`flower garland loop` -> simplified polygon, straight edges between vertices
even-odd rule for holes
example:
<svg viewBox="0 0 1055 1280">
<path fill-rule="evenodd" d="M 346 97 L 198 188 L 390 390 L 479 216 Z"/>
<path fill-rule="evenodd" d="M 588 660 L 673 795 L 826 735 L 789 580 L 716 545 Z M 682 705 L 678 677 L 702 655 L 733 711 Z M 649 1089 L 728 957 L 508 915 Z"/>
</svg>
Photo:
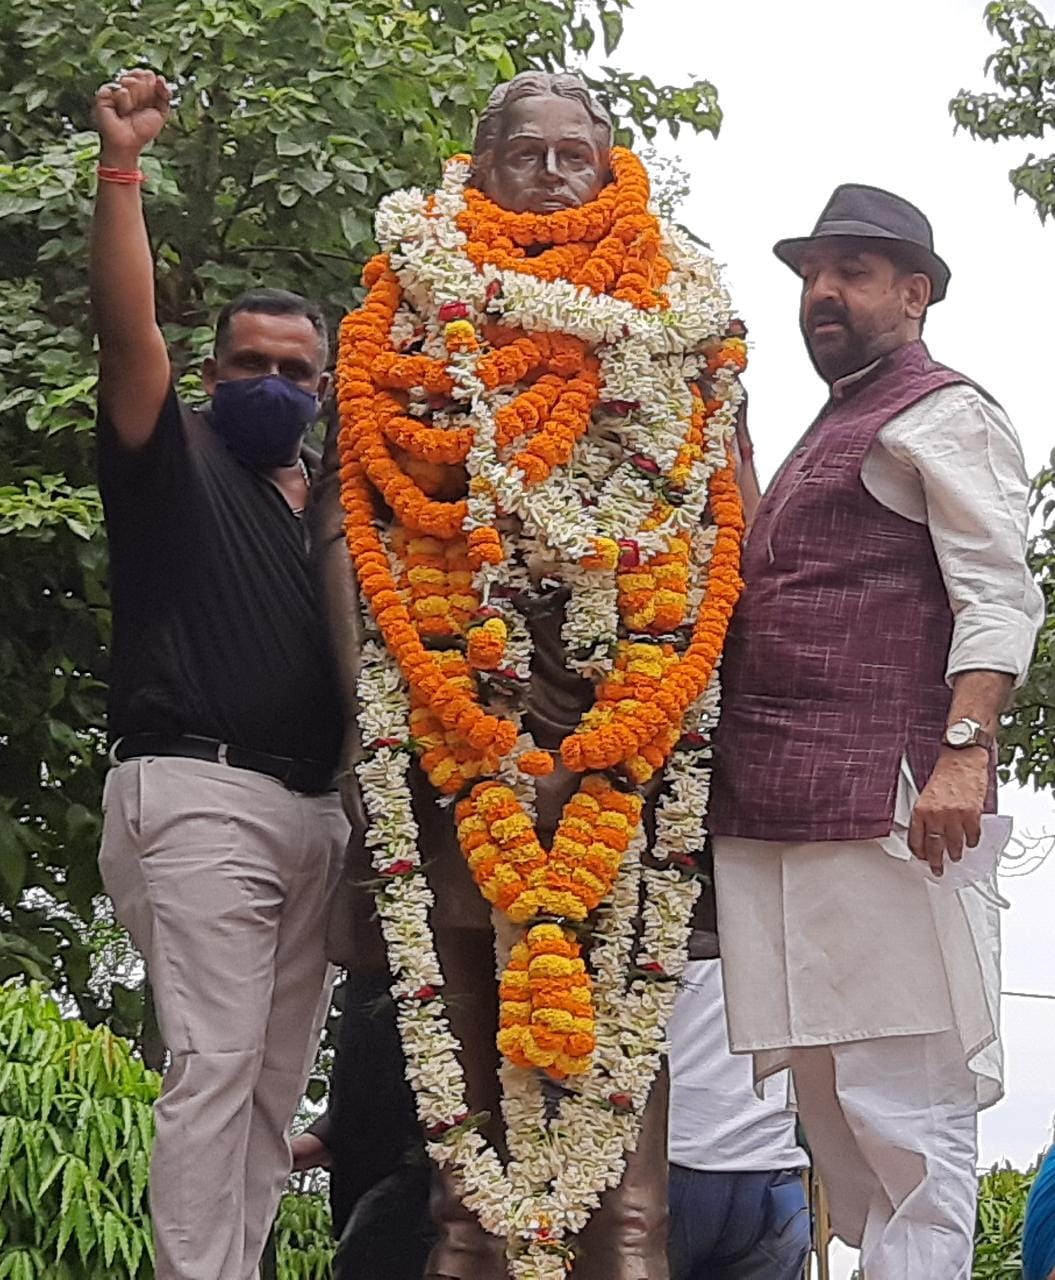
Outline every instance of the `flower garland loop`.
<svg viewBox="0 0 1055 1280">
<path fill-rule="evenodd" d="M 380 252 L 364 269 L 365 301 L 341 326 L 337 375 L 341 490 L 346 538 L 366 617 L 379 638 L 365 646 L 360 681 L 362 763 L 358 768 L 404 1047 L 431 1156 L 451 1169 L 485 1228 L 506 1237 L 511 1275 L 536 1280 L 565 1275 L 571 1243 L 606 1188 L 617 1185 L 663 1052 L 663 1035 L 698 885 L 691 856 L 702 845 L 709 773 L 708 733 L 717 715 L 717 666 L 737 595 L 743 523 L 731 452 L 747 346 L 712 261 L 651 213 L 647 173 L 631 152 L 615 148 L 611 182 L 593 203 L 547 215 L 509 213 L 468 185 L 468 160 L 455 156 L 437 193 L 402 192 L 383 201 L 376 220 Z M 473 1125 L 446 1015 L 406 770 L 413 755 L 453 810 L 457 839 L 479 890 L 519 931 L 498 984 L 505 1119 L 511 1160 L 505 1169 Z M 569 592 L 561 634 L 570 665 L 595 682 L 595 702 L 556 753 L 540 749 L 520 723 L 520 697 L 531 674 L 530 602 L 561 582 Z M 547 849 L 535 830 L 534 784 L 559 762 L 580 777 Z M 647 872 L 641 785 L 663 771 Z M 540 1090 L 543 1075 L 564 1082 L 556 1121 Z"/>
</svg>

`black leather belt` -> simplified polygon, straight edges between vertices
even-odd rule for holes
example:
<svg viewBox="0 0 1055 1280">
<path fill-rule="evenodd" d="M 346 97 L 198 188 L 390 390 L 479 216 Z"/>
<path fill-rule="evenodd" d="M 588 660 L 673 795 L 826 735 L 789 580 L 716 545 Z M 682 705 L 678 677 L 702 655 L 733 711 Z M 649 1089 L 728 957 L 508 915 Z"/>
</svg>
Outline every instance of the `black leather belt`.
<svg viewBox="0 0 1055 1280">
<path fill-rule="evenodd" d="M 118 739 L 110 753 L 115 763 L 150 756 L 188 758 L 225 764 L 234 768 L 246 769 L 275 779 L 291 791 L 309 794 L 319 794 L 335 789 L 335 770 L 321 762 L 308 759 L 291 759 L 220 742 L 213 739 L 191 735 L 173 737 L 157 734 L 137 734 Z"/>
</svg>

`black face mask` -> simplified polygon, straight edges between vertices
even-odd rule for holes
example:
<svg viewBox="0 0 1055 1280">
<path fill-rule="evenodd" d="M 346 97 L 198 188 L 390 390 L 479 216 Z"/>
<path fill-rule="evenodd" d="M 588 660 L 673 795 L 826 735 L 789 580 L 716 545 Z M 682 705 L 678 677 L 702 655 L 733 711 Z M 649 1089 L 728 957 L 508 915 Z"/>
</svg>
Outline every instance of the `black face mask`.
<svg viewBox="0 0 1055 1280">
<path fill-rule="evenodd" d="M 254 378 L 225 380 L 217 384 L 212 399 L 212 421 L 215 429 L 235 457 L 248 467 L 261 470 L 290 464 L 296 460 L 302 436 L 318 414 L 317 398 L 281 375 L 270 374 Z"/>
</svg>

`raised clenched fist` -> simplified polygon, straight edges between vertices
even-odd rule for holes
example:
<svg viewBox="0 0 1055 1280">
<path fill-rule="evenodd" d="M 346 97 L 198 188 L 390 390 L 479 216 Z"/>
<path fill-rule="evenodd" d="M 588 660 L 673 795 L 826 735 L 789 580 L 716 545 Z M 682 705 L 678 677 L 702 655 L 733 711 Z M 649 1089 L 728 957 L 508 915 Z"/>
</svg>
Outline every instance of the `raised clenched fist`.
<svg viewBox="0 0 1055 1280">
<path fill-rule="evenodd" d="M 171 91 L 164 78 L 149 70 L 141 69 L 122 74 L 116 81 L 100 87 L 95 100 L 94 118 L 102 141 L 101 164 L 132 169 L 136 167 L 142 150 L 152 142 L 162 129 L 169 115 Z"/>
</svg>

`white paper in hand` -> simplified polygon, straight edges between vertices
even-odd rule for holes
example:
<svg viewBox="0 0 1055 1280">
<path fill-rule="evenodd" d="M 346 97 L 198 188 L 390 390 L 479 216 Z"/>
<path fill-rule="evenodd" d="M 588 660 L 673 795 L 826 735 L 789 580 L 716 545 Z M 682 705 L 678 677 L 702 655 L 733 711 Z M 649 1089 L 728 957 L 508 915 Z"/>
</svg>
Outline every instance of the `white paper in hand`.
<svg viewBox="0 0 1055 1280">
<path fill-rule="evenodd" d="M 1011 816 L 988 814 L 981 817 L 981 834 L 978 844 L 972 848 L 965 846 L 961 860 L 955 863 L 946 858 L 943 874 L 939 877 L 935 877 L 928 864 L 917 858 L 916 862 L 931 883 L 955 890 L 962 889 L 974 884 L 987 883 L 996 872 L 1000 857 L 1011 836 L 1013 821 Z"/>
</svg>

